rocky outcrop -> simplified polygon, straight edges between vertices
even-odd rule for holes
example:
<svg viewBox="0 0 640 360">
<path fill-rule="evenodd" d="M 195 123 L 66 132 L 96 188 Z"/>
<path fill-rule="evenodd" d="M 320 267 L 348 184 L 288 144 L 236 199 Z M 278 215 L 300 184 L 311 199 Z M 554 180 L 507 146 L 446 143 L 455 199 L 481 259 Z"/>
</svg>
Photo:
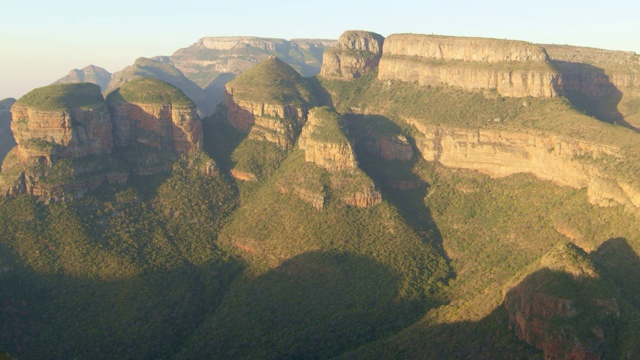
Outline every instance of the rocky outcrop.
<svg viewBox="0 0 640 360">
<path fill-rule="evenodd" d="M 427 161 L 436 161 L 447 167 L 475 170 L 493 177 L 502 177 L 517 173 L 530 173 L 543 180 L 549 180 L 559 185 L 577 188 L 587 188 L 590 202 L 602 206 L 618 204 L 640 207 L 640 192 L 623 180 L 617 179 L 599 169 L 598 163 L 623 156 L 620 150 L 614 147 L 587 142 L 550 134 L 486 130 L 479 130 L 426 126 L 415 120 L 406 119 L 418 129 L 422 136 L 416 137 L 416 145 Z"/>
<path fill-rule="evenodd" d="M 342 132 L 339 122 L 339 115 L 325 108 L 315 108 L 310 111 L 307 123 L 303 129 L 298 144 L 300 149 L 304 150 L 305 156 L 305 161 L 313 163 L 331 172 L 352 170 L 358 167 L 355 154 L 350 143 L 346 137 Z"/>
<path fill-rule="evenodd" d="M 95 84 L 99 86 L 104 92 L 106 90 L 111 80 L 111 73 L 101 67 L 90 65 L 82 69 L 75 69 L 69 72 L 69 74 L 53 83 L 55 84 L 62 83 L 78 83 L 87 82 Z"/>
<path fill-rule="evenodd" d="M 248 138 L 271 142 L 284 149 L 290 149 L 297 138 L 306 119 L 306 115 L 310 106 L 315 103 L 315 99 L 305 80 L 292 68 L 281 60 L 275 57 L 271 57 L 239 76 L 227 84 L 224 101 L 227 111 L 227 120 L 233 127 L 248 133 Z"/>
<path fill-rule="evenodd" d="M 308 120 L 303 129 L 298 142 L 299 148 L 304 151 L 304 157 L 305 161 L 326 170 L 329 174 L 330 183 L 328 185 L 332 194 L 346 204 L 351 206 L 365 208 L 375 206 L 383 200 L 381 194 L 375 187 L 373 182 L 358 166 L 355 153 L 348 139 L 343 132 L 340 117 L 336 112 L 326 107 L 310 109 Z M 313 189 L 294 187 L 294 193 L 299 195 L 304 200 L 311 203 L 317 208 L 321 208 L 319 199 L 323 197 L 322 204 L 325 200 L 325 195 Z"/>
<path fill-rule="evenodd" d="M 378 66 L 382 52 L 384 37 L 376 33 L 363 31 L 347 31 L 339 37 L 338 44 L 324 53 L 320 75 L 326 78 L 349 80 L 360 77 L 374 69 Z"/>
<path fill-rule="evenodd" d="M 88 191 L 92 190 L 105 183 L 121 183 L 127 181 L 128 171 L 119 168 L 109 156 L 112 150 L 112 126 L 109 111 L 97 85 L 86 83 L 81 84 L 58 84 L 33 90 L 14 103 L 11 110 L 13 117 L 11 125 L 17 144 L 4 159 L 0 176 L 0 190 L 6 197 L 25 193 L 39 197 L 45 202 L 68 200 L 82 197 Z"/>
<path fill-rule="evenodd" d="M 19 154 L 24 162 L 53 164 L 56 160 L 64 158 L 77 158 L 90 155 L 102 155 L 111 153 L 112 143 L 112 129 L 109 111 L 97 85 L 85 84 L 54 85 L 37 89 L 26 95 L 14 104 L 11 109 L 13 120 L 11 124 L 11 129 L 20 148 Z M 58 104 L 47 107 L 44 102 L 37 102 L 40 97 L 51 96 L 59 91 L 65 93 Z"/>
<path fill-rule="evenodd" d="M 194 103 L 189 99 L 178 89 L 170 85 L 154 79 L 139 79 L 126 84 L 108 96 L 108 106 L 112 115 L 115 146 L 128 147 L 138 144 L 143 144 L 161 151 L 181 153 L 187 153 L 200 148 L 202 140 L 202 126 Z M 140 96 L 141 91 L 145 96 Z"/>
<path fill-rule="evenodd" d="M 390 35 L 385 41 L 378 71 L 378 80 L 395 80 L 418 83 L 425 86 L 449 85 L 471 90 L 481 89 L 496 90 L 500 95 L 510 97 L 555 97 L 561 94 L 561 76 L 547 61 L 547 55 L 543 48 L 525 42 L 475 38 L 467 38 L 406 34 Z"/>
</svg>

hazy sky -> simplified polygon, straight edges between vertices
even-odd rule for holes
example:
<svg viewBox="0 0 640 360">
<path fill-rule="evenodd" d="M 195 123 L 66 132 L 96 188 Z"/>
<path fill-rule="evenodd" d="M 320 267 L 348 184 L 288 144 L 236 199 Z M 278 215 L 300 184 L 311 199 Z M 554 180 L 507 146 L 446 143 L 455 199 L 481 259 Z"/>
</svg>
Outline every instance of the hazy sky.
<svg viewBox="0 0 640 360">
<path fill-rule="evenodd" d="M 357 29 L 374 31 L 386 36 L 395 33 L 414 33 L 507 38 L 542 43 L 568 44 L 640 52 L 640 1 L 540 0 L 529 2 L 477 0 L 454 1 L 370 0 L 224 0 L 173 0 L 93 0 L 4 0 L 0 7 L 0 98 L 19 97 L 33 88 L 46 85 L 67 74 L 70 70 L 94 64 L 115 73 L 141 56 L 169 55 L 179 48 L 188 46 L 204 36 L 225 36 L 244 35 L 285 38 L 337 38 L 344 30 Z"/>
</svg>

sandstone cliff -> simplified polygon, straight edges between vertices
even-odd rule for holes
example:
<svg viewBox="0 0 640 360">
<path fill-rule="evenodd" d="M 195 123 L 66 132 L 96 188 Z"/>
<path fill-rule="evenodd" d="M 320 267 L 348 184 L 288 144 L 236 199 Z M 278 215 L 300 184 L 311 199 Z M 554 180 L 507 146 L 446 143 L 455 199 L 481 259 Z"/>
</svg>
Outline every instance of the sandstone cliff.
<svg viewBox="0 0 640 360">
<path fill-rule="evenodd" d="M 561 45 L 543 45 L 547 51 L 552 62 L 562 74 L 564 88 L 566 95 L 575 107 L 602 120 L 624 124 L 628 123 L 635 127 L 640 127 L 640 110 L 636 105 L 640 100 L 640 56 L 633 52 L 616 51 Z"/>
<path fill-rule="evenodd" d="M 447 167 L 468 169 L 478 171 L 493 177 L 500 177 L 518 173 L 530 173 L 541 179 L 552 181 L 562 186 L 569 186 L 575 188 L 587 188 L 589 199 L 593 204 L 604 206 L 619 204 L 640 207 L 640 192 L 624 180 L 615 178 L 613 174 L 609 174 L 599 168 L 598 163 L 622 157 L 623 153 L 615 147 L 592 143 L 541 132 L 520 132 L 485 130 L 477 130 L 429 126 L 424 125 L 417 121 L 408 118 L 407 121 L 418 129 L 421 135 L 416 138 L 416 144 L 426 161 L 436 161 Z"/>
<path fill-rule="evenodd" d="M 62 83 L 78 83 L 87 82 L 95 84 L 99 86 L 104 92 L 106 90 L 111 80 L 111 73 L 101 67 L 90 65 L 82 69 L 75 69 L 69 72 L 69 74 L 53 83 L 55 84 Z"/>
<path fill-rule="evenodd" d="M 415 82 L 425 86 L 449 85 L 471 90 L 479 89 L 496 90 L 500 95 L 510 97 L 555 97 L 561 94 L 561 76 L 547 60 L 547 55 L 543 48 L 524 42 L 475 38 L 467 38 L 406 34 L 390 35 L 385 41 L 378 71 L 378 79 Z"/>
<path fill-rule="evenodd" d="M 360 31 L 347 31 L 339 37 L 338 44 L 324 53 L 320 75 L 326 78 L 348 80 L 357 78 L 369 72 L 377 67 L 381 57 L 384 38 L 380 35 L 372 32 Z"/>
<path fill-rule="evenodd" d="M 13 115 L 11 126 L 18 145 L 14 147 L 4 160 L 0 177 L 0 190 L 3 195 L 15 195 L 26 193 L 40 197 L 45 202 L 71 199 L 81 197 L 88 191 L 96 188 L 105 182 L 118 183 L 126 181 L 128 173 L 109 158 L 112 148 L 112 129 L 109 111 L 97 85 L 86 83 L 81 84 L 58 84 L 33 90 L 14 103 L 11 110 Z"/>
<path fill-rule="evenodd" d="M 201 122 L 196 110 L 195 104 L 177 88 L 161 81 L 152 79 L 139 79 L 127 83 L 117 90 L 111 93 L 107 98 L 109 109 L 112 115 L 113 123 L 114 143 L 119 147 L 129 147 L 138 144 L 149 146 L 163 152 L 170 152 L 185 153 L 201 148 L 202 132 Z"/>
<path fill-rule="evenodd" d="M 616 338 L 619 330 L 621 311 L 617 292 L 613 286 L 602 279 L 585 252 L 571 244 L 561 244 L 553 249 L 541 259 L 542 269 L 528 276 L 504 296 L 504 306 L 509 316 L 509 327 L 518 337 L 539 349 L 543 350 L 545 359 L 596 359 L 616 357 L 607 345 Z"/>
<path fill-rule="evenodd" d="M 293 68 L 275 57 L 271 57 L 227 83 L 224 103 L 227 109 L 227 120 L 233 127 L 248 133 L 248 138 L 271 142 L 284 149 L 289 149 L 295 141 L 306 119 L 307 111 L 316 101 L 305 79 L 300 76 Z"/>
<path fill-rule="evenodd" d="M 374 206 L 382 201 L 381 195 L 370 178 L 359 169 L 355 153 L 348 139 L 344 134 L 340 116 L 334 111 L 326 107 L 311 109 L 307 122 L 304 127 L 298 143 L 299 148 L 304 151 L 304 158 L 306 162 L 323 169 L 329 173 L 329 181 L 323 184 L 323 175 L 318 175 L 314 182 L 312 174 L 317 172 L 311 166 L 305 173 L 311 176 L 300 184 L 294 184 L 294 193 L 318 208 L 324 203 L 320 198 L 326 199 L 331 194 L 340 199 L 348 205 L 364 208 Z"/>
</svg>

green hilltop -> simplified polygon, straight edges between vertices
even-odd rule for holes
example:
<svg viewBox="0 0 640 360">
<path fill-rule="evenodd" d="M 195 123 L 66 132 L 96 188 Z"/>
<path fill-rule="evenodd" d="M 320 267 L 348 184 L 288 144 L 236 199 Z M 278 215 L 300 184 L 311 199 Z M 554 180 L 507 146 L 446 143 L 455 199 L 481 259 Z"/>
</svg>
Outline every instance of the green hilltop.
<svg viewBox="0 0 640 360">
<path fill-rule="evenodd" d="M 160 80 L 149 78 L 140 78 L 128 82 L 124 84 L 117 90 L 106 97 L 109 99 L 120 97 L 125 101 L 132 103 L 153 104 L 164 104 L 183 105 L 190 106 L 194 105 L 193 101 L 188 97 L 179 89 L 172 85 Z"/>
<path fill-rule="evenodd" d="M 15 106 L 23 106 L 43 111 L 63 110 L 75 108 L 95 109 L 105 104 L 99 86 L 91 83 L 75 83 L 73 84 L 55 84 L 35 89 L 26 94 L 16 101 Z"/>
</svg>

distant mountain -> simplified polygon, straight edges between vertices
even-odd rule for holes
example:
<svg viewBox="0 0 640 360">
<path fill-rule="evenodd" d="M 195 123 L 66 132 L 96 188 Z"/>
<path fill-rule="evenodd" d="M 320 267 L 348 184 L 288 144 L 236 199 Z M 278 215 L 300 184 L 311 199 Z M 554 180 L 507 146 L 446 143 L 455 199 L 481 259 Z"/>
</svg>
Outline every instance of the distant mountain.
<svg viewBox="0 0 640 360">
<path fill-rule="evenodd" d="M 151 78 L 163 81 L 175 86 L 184 92 L 188 97 L 194 101 L 203 115 L 211 114 L 215 109 L 215 105 L 207 97 L 205 91 L 193 82 L 184 76 L 182 72 L 171 64 L 147 58 L 141 57 L 136 60 L 133 65 L 127 67 L 120 71 L 114 73 L 108 87 L 104 92 L 108 94 L 125 83 L 138 78 Z"/>
<path fill-rule="evenodd" d="M 103 91 L 107 88 L 111 79 L 111 73 L 104 69 L 100 67 L 94 65 L 90 65 L 82 69 L 75 69 L 70 71 L 69 74 L 53 83 L 70 83 L 87 82 L 96 84 L 100 86 Z"/>
<path fill-rule="evenodd" d="M 10 124 L 12 119 L 10 109 L 13 104 L 16 100 L 12 98 L 8 98 L 0 101 L 0 162 L 2 161 L 11 148 L 15 146 L 16 144 L 15 140 L 11 131 Z"/>
</svg>

